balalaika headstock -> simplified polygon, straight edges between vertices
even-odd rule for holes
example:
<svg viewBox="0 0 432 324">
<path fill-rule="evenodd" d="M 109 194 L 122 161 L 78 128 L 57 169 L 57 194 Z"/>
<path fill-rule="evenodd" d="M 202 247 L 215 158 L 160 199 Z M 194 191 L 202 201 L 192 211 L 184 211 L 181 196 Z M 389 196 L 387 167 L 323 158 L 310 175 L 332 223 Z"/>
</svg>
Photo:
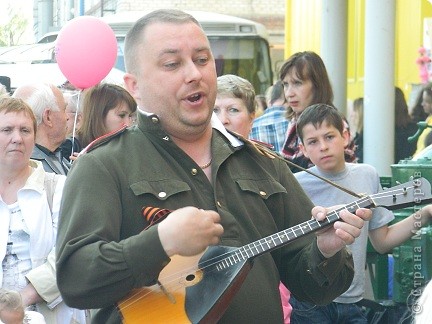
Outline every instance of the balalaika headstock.
<svg viewBox="0 0 432 324">
<path fill-rule="evenodd" d="M 415 178 L 405 183 L 389 188 L 370 197 L 373 201 L 372 206 L 381 206 L 391 210 L 398 209 L 410 206 L 427 204 L 432 201 L 431 186 L 428 180 L 424 178 Z"/>
<path fill-rule="evenodd" d="M 424 178 L 417 178 L 407 182 L 387 189 L 371 195 L 365 195 L 359 199 L 329 212 L 324 220 L 320 221 L 312 219 L 252 243 L 240 248 L 245 250 L 244 254 L 250 257 L 254 257 L 275 249 L 286 244 L 311 232 L 319 230 L 332 224 L 340 219 L 339 212 L 343 210 L 347 210 L 353 214 L 358 208 L 383 207 L 390 209 L 399 209 L 410 206 L 427 204 L 432 201 L 431 186 L 429 182 Z"/>
</svg>

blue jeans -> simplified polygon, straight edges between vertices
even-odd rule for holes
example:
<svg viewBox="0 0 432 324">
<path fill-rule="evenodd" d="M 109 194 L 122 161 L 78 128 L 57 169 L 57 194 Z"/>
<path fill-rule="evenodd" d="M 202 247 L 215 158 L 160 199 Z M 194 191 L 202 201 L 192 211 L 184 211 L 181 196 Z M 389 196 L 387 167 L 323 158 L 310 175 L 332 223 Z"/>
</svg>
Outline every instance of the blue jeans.
<svg viewBox="0 0 432 324">
<path fill-rule="evenodd" d="M 304 302 L 300 302 L 291 296 L 290 303 L 292 307 L 291 320 L 291 324 L 363 324 L 367 324 L 367 319 L 364 310 L 359 306 L 355 304 L 345 304 L 333 302 L 325 306 L 319 306 Z"/>
</svg>

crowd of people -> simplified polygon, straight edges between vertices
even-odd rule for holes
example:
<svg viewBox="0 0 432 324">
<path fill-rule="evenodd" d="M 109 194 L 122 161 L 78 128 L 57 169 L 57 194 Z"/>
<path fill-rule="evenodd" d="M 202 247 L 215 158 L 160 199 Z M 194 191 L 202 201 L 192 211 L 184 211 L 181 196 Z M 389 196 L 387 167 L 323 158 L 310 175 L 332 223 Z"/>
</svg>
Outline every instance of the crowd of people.
<svg viewBox="0 0 432 324">
<path fill-rule="evenodd" d="M 394 114 L 395 118 L 394 133 L 394 157 L 393 162 L 398 163 L 399 161 L 413 157 L 416 150 L 416 142 L 409 139 L 415 135 L 418 129 L 417 123 L 414 116 L 413 109 L 411 115 L 403 92 L 399 87 L 395 87 L 395 99 Z M 364 98 L 360 97 L 354 100 L 352 104 L 352 114 L 351 119 L 353 123 L 354 142 L 356 149 L 355 149 L 357 160 L 360 163 L 364 162 L 363 157 L 363 140 Z M 418 143 L 424 142 L 424 134 Z M 426 111 L 428 107 L 425 107 L 422 111 Z M 424 149 L 425 145 L 421 147 Z"/>
<path fill-rule="evenodd" d="M 355 132 L 351 132 L 348 120 L 333 104 L 333 90 L 324 63 L 318 54 L 308 51 L 293 54 L 282 65 L 277 80 L 264 95 L 257 94 L 249 81 L 237 75 L 216 75 L 215 62 L 207 37 L 199 24 L 190 14 L 177 10 L 156 10 L 139 19 L 126 35 L 124 86 L 102 83 L 84 90 L 67 89 L 51 84 L 28 84 L 0 96 L 0 208 L 2 265 L 0 299 L 0 323 L 120 323 L 124 320 L 138 321 L 144 317 L 153 322 L 176 322 L 185 317 L 193 322 L 246 323 L 329 323 L 367 323 L 365 311 L 359 304 L 365 293 L 366 245 L 368 238 L 379 253 L 386 253 L 417 233 L 412 229 L 428 225 L 432 216 L 432 204 L 392 226 L 393 213 L 383 208 L 338 208 L 336 220 L 330 218 L 336 206 L 347 205 L 356 200 L 352 193 L 375 195 L 381 191 L 378 173 L 372 166 L 362 163 L 363 97 L 354 100 Z M 402 90 L 395 88 L 396 135 L 409 136 L 416 132 L 416 121 L 409 111 Z M 421 106 L 430 119 L 432 101 L 427 85 L 421 92 Z M 414 155 L 415 146 L 396 150 L 395 161 Z M 429 145 L 428 129 L 418 139 L 417 150 Z M 197 254 L 201 258 L 186 267 Z M 230 274 L 233 263 L 239 273 Z"/>
</svg>

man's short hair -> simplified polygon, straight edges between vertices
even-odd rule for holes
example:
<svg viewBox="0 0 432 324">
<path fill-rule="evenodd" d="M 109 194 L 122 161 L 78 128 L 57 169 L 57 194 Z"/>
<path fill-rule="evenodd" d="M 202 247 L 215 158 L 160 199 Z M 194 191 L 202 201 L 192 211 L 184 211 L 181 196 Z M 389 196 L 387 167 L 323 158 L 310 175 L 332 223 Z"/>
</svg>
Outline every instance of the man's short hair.
<svg viewBox="0 0 432 324">
<path fill-rule="evenodd" d="M 202 28 L 199 22 L 191 15 L 183 11 L 175 9 L 160 9 L 151 12 L 137 20 L 125 37 L 124 56 L 126 72 L 136 74 L 138 73 L 139 55 L 139 49 L 142 44 L 143 31 L 147 28 L 147 26 L 153 23 L 164 23 L 183 24 L 192 22 Z"/>
</svg>

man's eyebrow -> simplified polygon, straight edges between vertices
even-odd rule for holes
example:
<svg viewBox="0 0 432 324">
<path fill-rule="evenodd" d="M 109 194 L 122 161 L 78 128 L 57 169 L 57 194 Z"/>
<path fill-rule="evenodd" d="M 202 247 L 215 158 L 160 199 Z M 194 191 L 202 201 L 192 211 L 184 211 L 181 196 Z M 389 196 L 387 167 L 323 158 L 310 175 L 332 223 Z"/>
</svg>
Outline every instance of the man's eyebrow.
<svg viewBox="0 0 432 324">
<path fill-rule="evenodd" d="M 167 54 L 176 54 L 180 52 L 180 50 L 179 49 L 171 48 L 165 48 L 167 49 L 163 49 L 160 53 L 160 55 Z M 211 48 L 208 46 L 201 46 L 199 47 L 198 47 L 193 50 L 194 52 L 211 51 Z"/>
<path fill-rule="evenodd" d="M 206 46 L 202 46 L 197 48 L 196 47 L 195 52 L 210 51 L 211 51 L 210 47 Z"/>
<path fill-rule="evenodd" d="M 159 54 L 159 56 L 162 56 L 166 54 L 176 54 L 180 52 L 178 49 L 175 49 L 170 48 L 162 50 Z"/>
</svg>

